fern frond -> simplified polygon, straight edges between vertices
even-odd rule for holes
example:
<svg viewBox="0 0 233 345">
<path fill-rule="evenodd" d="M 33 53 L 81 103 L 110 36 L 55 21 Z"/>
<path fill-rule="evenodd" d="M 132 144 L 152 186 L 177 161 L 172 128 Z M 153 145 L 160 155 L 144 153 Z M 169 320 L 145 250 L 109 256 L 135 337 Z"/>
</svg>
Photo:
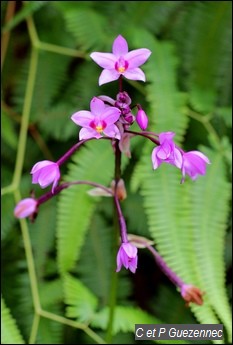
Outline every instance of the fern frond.
<svg viewBox="0 0 233 345">
<path fill-rule="evenodd" d="M 69 305 L 66 310 L 67 317 L 77 318 L 82 322 L 87 322 L 92 319 L 95 312 L 97 308 L 98 301 L 95 295 L 91 293 L 89 289 L 84 286 L 81 281 L 67 274 L 64 277 L 64 287 L 65 303 Z"/>
<path fill-rule="evenodd" d="M 1 122 L 2 128 L 1 135 L 2 133 L 2 138 L 8 146 L 9 145 L 14 151 L 17 147 L 17 140 L 15 131 L 12 120 L 9 117 L 4 110 L 3 112 L 2 110 L 1 117 Z"/>
<path fill-rule="evenodd" d="M 100 13 L 89 8 L 85 8 L 77 6 L 77 7 L 69 11 L 65 11 L 65 18 L 67 29 L 75 38 L 78 46 L 85 51 L 92 50 L 99 50 L 103 45 L 106 41 L 108 37 L 107 30 L 106 32 L 107 23 L 106 18 Z"/>
<path fill-rule="evenodd" d="M 60 97 L 60 93 L 62 88 L 63 83 L 65 79 L 69 62 L 70 62 L 71 58 L 66 56 L 47 52 L 40 52 L 39 57 L 36 80 L 35 85 L 34 92 L 32 100 L 31 113 L 31 120 L 40 122 L 44 118 L 49 119 L 47 112 L 50 107 L 57 101 L 57 97 Z M 13 94 L 12 99 L 15 105 L 15 109 L 20 113 L 22 112 L 23 105 L 28 74 L 28 61 L 29 60 L 25 59 L 24 63 L 19 73 L 19 77 Z"/>
<path fill-rule="evenodd" d="M 57 314 L 61 314 L 63 311 L 61 306 L 63 299 L 63 288 L 61 279 L 56 279 L 51 281 L 41 281 L 39 290 L 41 303 L 43 309 L 51 312 Z M 63 344 L 63 339 L 64 325 L 58 322 L 42 318 L 41 318 L 38 331 L 37 338 L 37 344 Z"/>
<path fill-rule="evenodd" d="M 109 226 L 103 218 L 105 214 L 109 212 L 111 217 L 112 213 L 113 203 L 109 200 L 103 200 L 97 206 L 90 225 L 86 240 L 81 252 L 80 258 L 78 263 L 77 272 L 81 280 L 99 299 L 99 305 L 104 306 L 108 303 L 111 281 L 112 272 L 116 269 L 116 266 L 112 267 L 112 255 L 114 255 L 112 248 L 112 224 Z M 131 286 L 126 273 L 125 275 L 122 275 L 119 281 L 119 286 L 117 296 L 119 300 L 126 300 L 126 296 L 129 296 L 131 291 Z"/>
<path fill-rule="evenodd" d="M 119 332 L 135 332 L 135 324 L 154 324 L 161 323 L 160 320 L 144 311 L 139 308 L 133 307 L 117 306 L 115 309 L 115 313 L 113 327 L 113 334 L 117 334 Z M 109 309 L 110 308 L 106 307 L 95 314 L 95 316 L 91 323 L 92 326 L 100 328 L 104 330 L 107 328 L 109 313 Z"/>
<path fill-rule="evenodd" d="M 226 231 L 229 208 L 229 203 L 231 195 L 230 190 L 230 185 L 226 180 L 226 173 L 224 163 L 220 154 L 213 154 L 210 150 L 207 155 L 212 158 L 212 164 L 205 181 L 202 180 L 194 185 L 191 191 L 191 196 L 193 201 L 192 210 L 192 221 L 195 231 L 194 236 L 197 247 L 197 257 L 199 272 L 202 282 L 202 288 L 207 290 L 212 308 L 225 326 L 227 330 L 230 341 L 232 334 L 231 312 L 229 306 L 225 284 L 224 242 Z"/>
<path fill-rule="evenodd" d="M 25 344 L 24 340 L 23 339 L 17 326 L 16 322 L 11 315 L 10 311 L 6 306 L 4 301 L 2 297 L 1 300 L 1 328 L 2 326 L 1 343 L 4 344 Z"/>
<path fill-rule="evenodd" d="M 232 3 L 227 1 L 217 2 L 211 1 L 209 2 L 191 2 L 182 12 L 180 20 L 174 28 L 174 37 L 178 44 L 178 52 L 182 58 L 181 75 L 185 75 L 183 79 L 184 83 L 190 91 L 190 100 L 194 108 L 200 112 L 207 112 L 212 111 L 217 104 L 217 102 L 222 105 L 228 105 L 231 100 L 229 96 L 231 92 L 231 77 L 229 76 L 231 68 L 231 37 L 232 33 L 231 24 Z"/>
<path fill-rule="evenodd" d="M 45 207 L 41 206 L 40 208 L 40 212 L 35 222 L 29 224 L 32 246 L 33 246 L 35 261 L 35 265 L 37 270 L 37 274 L 40 279 L 46 274 L 46 269 L 48 265 L 49 253 L 53 250 L 55 241 L 56 216 L 56 200 L 54 199 L 49 201 Z"/>
<path fill-rule="evenodd" d="M 9 194 L 2 196 L 1 200 L 2 204 L 2 214 L 5 216 L 1 218 L 1 240 L 4 241 L 4 240 L 7 236 L 12 228 L 13 224 L 15 223 L 15 219 L 13 213 L 14 208 L 15 204 L 13 196 Z"/>
<path fill-rule="evenodd" d="M 158 41 L 149 33 L 143 30 L 137 30 L 134 34 L 133 41 L 136 46 L 150 47 L 148 48 L 153 52 L 143 68 L 146 73 L 148 84 L 146 87 L 147 93 L 146 97 L 150 107 L 148 114 L 150 121 L 150 129 L 156 130 L 156 133 L 164 131 L 174 131 L 176 134 L 176 142 L 181 142 L 188 124 L 188 118 L 185 111 L 186 95 L 183 93 L 179 92 L 176 81 L 176 73 L 178 65 L 178 61 L 175 53 L 174 46 L 170 43 L 162 43 Z"/>
<path fill-rule="evenodd" d="M 90 223 L 91 217 L 95 208 L 95 200 L 85 193 L 91 187 L 85 186 L 75 186 L 63 191 L 58 203 L 58 223 L 57 227 L 58 249 L 58 265 L 61 272 L 65 272 L 73 268 L 74 265 L 80 254 L 80 250 L 84 242 L 86 232 Z M 87 148 L 83 148 L 72 157 L 73 163 L 69 165 L 69 172 L 65 180 L 73 181 L 78 180 L 85 180 L 94 181 L 108 186 L 113 176 L 113 160 L 111 148 L 108 142 L 99 140 L 100 141 L 90 142 Z"/>
<path fill-rule="evenodd" d="M 227 301 L 225 285 L 223 251 L 224 239 L 228 212 L 229 186 L 226 180 L 223 160 L 220 153 L 214 155 L 208 152 L 209 157 L 213 159 L 210 167 L 208 167 L 206 176 L 195 182 L 187 181 L 183 185 L 179 185 L 180 172 L 172 166 L 165 165 L 160 167 L 158 171 L 153 171 L 147 167 L 146 157 L 143 158 L 137 171 L 137 178 L 141 185 L 141 192 L 144 199 L 144 205 L 148 220 L 149 229 L 159 251 L 171 268 L 187 283 L 193 284 L 201 288 L 206 294 L 204 305 L 200 307 L 194 306 L 193 310 L 199 322 L 219 323 L 219 319 L 224 323 L 230 337 L 231 327 L 229 305 Z"/>
</svg>

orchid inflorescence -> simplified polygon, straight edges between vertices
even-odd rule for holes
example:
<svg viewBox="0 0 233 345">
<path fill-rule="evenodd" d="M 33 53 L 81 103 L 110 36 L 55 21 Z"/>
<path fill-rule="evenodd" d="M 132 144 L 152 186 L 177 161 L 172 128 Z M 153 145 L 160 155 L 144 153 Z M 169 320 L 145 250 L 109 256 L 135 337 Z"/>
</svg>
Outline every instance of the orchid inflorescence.
<svg viewBox="0 0 233 345">
<path fill-rule="evenodd" d="M 77 150 L 88 141 L 95 139 L 107 139 L 111 141 L 115 156 L 120 157 L 122 153 L 131 158 L 130 141 L 134 136 L 139 135 L 151 141 L 155 146 L 152 151 L 151 156 L 153 169 L 156 170 L 163 163 L 171 164 L 181 170 L 181 184 L 185 181 L 186 174 L 194 181 L 200 175 L 206 175 L 206 165 L 211 163 L 203 153 L 196 151 L 184 152 L 173 140 L 175 133 L 171 132 L 154 133 L 146 131 L 148 124 L 148 116 L 139 103 L 131 107 L 131 99 L 127 92 L 122 90 L 122 83 L 123 77 L 132 80 L 146 81 L 145 74 L 139 67 L 146 62 L 151 54 L 150 50 L 145 48 L 129 51 L 126 39 L 120 35 L 113 41 L 112 53 L 93 52 L 90 56 L 103 70 L 99 78 L 99 85 L 114 81 L 119 79 L 119 92 L 115 99 L 105 95 L 95 96 L 90 102 L 90 110 L 77 111 L 71 116 L 71 120 L 77 125 L 82 127 L 79 133 L 79 141 L 72 147 L 56 162 L 45 160 L 36 163 L 31 170 L 33 184 L 39 184 L 42 189 L 52 185 L 52 189 L 37 199 L 32 197 L 21 200 L 16 206 L 14 210 L 15 217 L 20 218 L 28 217 L 33 221 L 37 215 L 39 206 L 65 189 L 78 184 L 88 184 L 95 188 L 91 191 L 90 195 L 107 195 L 113 197 L 119 221 L 121 240 L 121 244 L 117 256 L 117 273 L 121 270 L 122 266 L 134 273 L 137 269 L 138 255 L 138 248 L 146 248 L 151 252 L 159 266 L 173 283 L 180 289 L 181 295 L 187 303 L 192 302 L 201 305 L 203 292 L 196 287 L 185 283 L 169 268 L 161 257 L 151 245 L 150 241 L 142 237 L 128 234 L 125 220 L 121 210 L 120 201 L 126 198 L 126 193 L 124 183 L 119 174 L 120 168 L 116 169 L 115 177 L 110 189 L 92 181 L 80 181 L 68 182 L 59 184 L 60 177 L 60 166 Z M 136 121 L 141 131 L 131 131 L 131 125 Z M 134 116 L 132 109 L 137 106 L 137 112 Z M 120 159 L 115 159 L 116 164 L 120 164 Z"/>
</svg>

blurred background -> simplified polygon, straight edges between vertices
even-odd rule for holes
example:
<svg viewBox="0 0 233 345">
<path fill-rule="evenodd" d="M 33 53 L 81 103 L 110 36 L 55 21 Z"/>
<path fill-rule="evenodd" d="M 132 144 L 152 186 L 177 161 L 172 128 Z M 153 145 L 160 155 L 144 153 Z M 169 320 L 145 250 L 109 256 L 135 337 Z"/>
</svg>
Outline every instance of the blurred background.
<svg viewBox="0 0 233 345">
<path fill-rule="evenodd" d="M 231 343 L 231 270 L 232 264 L 231 191 L 232 63 L 232 1 L 22 1 L 1 1 L 2 34 L 1 51 L 2 85 L 1 101 L 2 187 L 2 291 L 3 343 L 73 344 L 104 343 L 134 343 L 134 323 L 220 323 L 224 324 L 225 340 L 221 343 Z M 131 158 L 123 157 L 122 172 L 128 195 L 122 206 L 129 232 L 150 238 L 170 267 L 186 282 L 197 286 L 205 292 L 204 305 L 187 308 L 179 293 L 157 266 L 147 249 L 140 250 L 138 268 L 134 275 L 123 269 L 119 274 L 114 291 L 115 254 L 113 257 L 113 205 L 109 198 L 91 198 L 86 192 L 89 188 L 78 186 L 65 191 L 42 206 L 35 222 L 15 220 L 13 213 L 16 202 L 34 193 L 37 198 L 45 192 L 31 183 L 30 169 L 37 162 L 43 160 L 57 161 L 78 139 L 79 128 L 69 119 L 78 110 L 89 110 L 90 101 L 94 96 L 105 95 L 115 98 L 118 91 L 118 82 L 112 82 L 99 87 L 98 80 L 101 70 L 89 57 L 91 52 L 111 52 L 112 42 L 120 34 L 125 37 L 130 49 L 147 48 L 153 52 L 143 68 L 146 75 L 146 83 L 124 80 L 123 89 L 129 93 L 133 104 L 140 103 L 150 119 L 148 130 L 156 132 L 172 131 L 176 133 L 175 142 L 186 150 L 200 150 L 211 159 L 205 176 L 193 182 L 189 178 L 180 186 L 181 173 L 171 166 L 163 166 L 157 171 L 153 171 L 150 156 L 154 145 L 143 138 L 133 138 L 131 142 Z M 114 176 L 114 159 L 109 142 L 102 141 L 88 143 L 61 168 L 63 181 L 88 180 L 109 185 Z M 115 290 L 115 317 L 111 330 L 108 307 Z M 91 331 L 83 331 L 84 325 L 89 325 Z M 70 320 L 80 322 L 73 325 Z M 135 124 L 132 129 L 139 130 Z"/>
</svg>

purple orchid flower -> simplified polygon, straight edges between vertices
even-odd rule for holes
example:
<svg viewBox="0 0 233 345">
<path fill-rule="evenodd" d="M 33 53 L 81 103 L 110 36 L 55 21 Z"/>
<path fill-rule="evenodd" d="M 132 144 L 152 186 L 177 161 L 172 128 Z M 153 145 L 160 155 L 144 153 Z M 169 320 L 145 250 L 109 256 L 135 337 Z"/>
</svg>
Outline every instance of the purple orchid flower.
<svg viewBox="0 0 233 345">
<path fill-rule="evenodd" d="M 103 133 L 104 134 L 109 137 L 113 138 L 120 139 L 120 133 L 118 127 L 114 124 L 119 118 L 121 113 L 119 109 L 115 107 L 110 106 L 106 106 L 104 102 L 96 97 L 91 100 L 90 107 L 90 111 L 79 111 L 75 113 L 71 116 L 72 121 L 78 125 L 84 127 L 80 130 L 79 137 L 80 140 L 84 139 L 95 138 L 99 139 L 99 138 L 103 137 Z"/>
<path fill-rule="evenodd" d="M 176 147 L 174 141 L 173 143 L 173 138 L 175 134 L 174 132 L 163 132 L 159 135 L 159 139 L 160 145 L 153 149 L 152 154 L 152 159 L 153 169 L 157 169 L 163 161 L 164 162 L 177 166 L 179 168 L 181 168 L 183 160 L 182 159 L 182 155 L 179 149 Z"/>
<path fill-rule="evenodd" d="M 37 208 L 37 202 L 35 199 L 31 198 L 24 198 L 26 199 L 22 199 L 16 206 L 14 210 L 14 216 L 17 218 L 25 218 L 31 215 L 36 212 Z"/>
<path fill-rule="evenodd" d="M 32 183 L 34 184 L 38 183 L 41 187 L 41 188 L 45 188 L 52 183 L 53 183 L 52 189 L 52 193 L 53 193 L 55 188 L 57 185 L 60 178 L 60 172 L 58 164 L 54 162 L 46 160 L 38 162 L 34 165 L 31 171 L 32 176 L 33 175 L 32 179 Z"/>
<path fill-rule="evenodd" d="M 120 35 L 114 40 L 112 48 L 112 53 L 93 52 L 90 56 L 100 67 L 104 68 L 99 78 L 99 85 L 101 85 L 118 79 L 122 75 L 126 78 L 132 80 L 140 80 L 145 81 L 145 75 L 143 71 L 138 67 L 143 64 L 149 57 L 152 52 L 148 49 L 144 48 L 133 50 L 129 52 L 127 42 L 124 37 Z"/>
<path fill-rule="evenodd" d="M 183 153 L 183 161 L 181 169 L 183 177 L 181 181 L 183 184 L 185 177 L 186 174 L 189 175 L 192 180 L 196 180 L 199 174 L 200 175 L 205 175 L 206 171 L 206 164 L 210 164 L 210 162 L 208 158 L 202 153 L 198 151 L 188 151 L 190 152 Z"/>
<path fill-rule="evenodd" d="M 137 259 L 138 261 L 137 253 L 137 249 L 135 246 L 128 242 L 125 243 L 122 243 L 118 252 L 117 257 L 117 268 L 116 272 L 118 272 L 121 270 L 122 264 L 126 269 L 130 269 L 131 273 L 135 273 L 137 266 Z"/>
</svg>

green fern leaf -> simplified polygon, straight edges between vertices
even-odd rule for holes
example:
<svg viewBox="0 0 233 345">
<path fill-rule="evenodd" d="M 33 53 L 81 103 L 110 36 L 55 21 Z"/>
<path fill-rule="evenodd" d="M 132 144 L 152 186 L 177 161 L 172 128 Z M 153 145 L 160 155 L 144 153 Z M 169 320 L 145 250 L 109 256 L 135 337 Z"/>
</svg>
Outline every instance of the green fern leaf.
<svg viewBox="0 0 233 345">
<path fill-rule="evenodd" d="M 188 124 L 188 118 L 185 111 L 186 95 L 183 93 L 179 92 L 176 82 L 176 73 L 178 65 L 178 60 L 175 53 L 174 46 L 170 43 L 166 42 L 162 43 L 158 41 L 149 33 L 143 30 L 136 30 L 132 38 L 135 46 L 142 46 L 148 48 L 153 52 L 143 68 L 146 73 L 148 84 L 146 87 L 147 92 L 146 96 L 150 106 L 148 114 L 150 121 L 150 129 L 156 129 L 156 133 L 164 131 L 174 131 L 176 134 L 176 141 L 181 142 Z"/>
<path fill-rule="evenodd" d="M 22 337 L 15 321 L 11 315 L 10 311 L 6 306 L 4 301 L 2 297 L 1 299 L 1 316 L 2 320 L 1 327 L 2 327 L 1 342 L 3 344 L 25 344 L 25 343 Z"/>
<path fill-rule="evenodd" d="M 69 11 L 66 11 L 65 16 L 68 31 L 73 34 L 75 38 L 78 45 L 85 51 L 90 50 L 94 50 L 98 49 L 103 46 L 106 41 L 108 37 L 106 29 L 107 25 L 106 18 L 96 11 L 88 8 L 84 8 L 77 6 L 78 7 Z"/>
<path fill-rule="evenodd" d="M 97 309 L 98 301 L 95 295 L 91 293 L 91 292 L 86 286 L 81 283 L 81 281 L 67 274 L 64 277 L 64 287 L 65 303 L 69 305 L 66 309 L 66 313 L 67 317 L 76 318 L 82 322 L 86 322 L 93 318 L 94 313 Z"/>
<path fill-rule="evenodd" d="M 53 105 L 57 103 L 57 99 L 61 99 L 60 93 L 62 92 L 62 87 L 66 78 L 66 74 L 69 62 L 71 61 L 71 58 L 63 55 L 45 52 L 41 51 L 39 55 L 35 85 L 31 108 L 31 120 L 40 123 L 40 121 L 47 120 L 47 125 L 53 128 L 54 124 L 53 117 L 50 122 L 48 111 Z M 15 105 L 15 110 L 20 113 L 22 112 L 24 101 L 25 92 L 28 75 L 28 68 L 29 64 L 28 59 L 25 59 L 23 64 L 20 70 L 16 86 L 12 98 Z M 67 118 L 67 112 L 63 115 Z"/>
<path fill-rule="evenodd" d="M 38 277 L 42 278 L 45 274 L 48 264 L 49 257 L 49 253 L 53 250 L 55 241 L 56 214 L 56 200 L 54 199 L 47 203 L 46 207 L 41 206 L 39 215 L 34 223 L 30 223 L 29 226 L 31 236 L 31 240 L 34 250 L 35 264 L 37 271 Z"/>
<path fill-rule="evenodd" d="M 3 195 L 1 199 L 2 205 L 2 213 L 4 216 L 1 220 L 1 237 L 2 241 L 4 241 L 11 230 L 13 225 L 14 224 L 16 219 L 14 218 L 13 209 L 14 211 L 15 202 L 13 196 L 9 194 L 5 195 Z"/>
<path fill-rule="evenodd" d="M 117 306 L 115 309 L 114 321 L 113 326 L 113 334 L 117 334 L 119 332 L 135 332 L 135 324 L 153 324 L 162 323 L 157 318 L 138 308 L 134 307 Z M 107 307 L 96 313 L 94 318 L 91 324 L 93 327 L 97 327 L 106 330 L 108 322 L 109 314 L 109 308 Z"/>
<path fill-rule="evenodd" d="M 6 112 L 2 111 L 1 117 L 2 131 L 2 138 L 5 142 L 7 144 L 13 149 L 15 150 L 17 147 L 17 140 L 15 131 L 12 120 L 9 117 Z"/>
<path fill-rule="evenodd" d="M 198 250 L 197 255 L 199 271 L 200 277 L 202 281 L 202 288 L 208 291 L 211 306 L 221 321 L 226 327 L 230 341 L 232 336 L 232 332 L 231 313 L 228 301 L 225 285 L 224 241 L 229 210 L 228 204 L 230 200 L 230 184 L 226 182 L 226 173 L 224 163 L 220 153 L 213 155 L 212 151 L 208 151 L 208 156 L 211 157 L 212 164 L 205 181 L 202 180 L 193 185 L 191 192 L 193 202 L 192 209 L 192 221 L 195 231 L 194 235 Z"/>
<path fill-rule="evenodd" d="M 227 329 L 229 337 L 231 339 L 231 317 L 225 289 L 223 250 L 225 231 L 228 212 L 229 186 L 226 180 L 223 161 L 220 154 L 212 154 L 208 152 L 208 156 L 213 159 L 210 167 L 208 167 L 206 176 L 195 182 L 187 181 L 183 185 L 179 185 L 180 172 L 172 166 L 164 165 L 156 171 L 149 169 L 146 161 L 147 157 L 143 158 L 137 171 L 137 178 L 141 183 L 142 188 L 141 192 L 144 199 L 144 205 L 148 220 L 149 229 L 159 251 L 171 268 L 187 283 L 194 284 L 206 292 L 204 305 L 200 307 L 193 306 L 193 310 L 198 320 L 205 323 L 219 323 L 219 318 Z"/>
<path fill-rule="evenodd" d="M 73 268 L 80 254 L 80 250 L 84 242 L 86 232 L 90 223 L 91 217 L 94 211 L 96 199 L 92 198 L 86 193 L 90 186 L 73 186 L 70 188 L 63 191 L 58 203 L 58 225 L 57 229 L 58 247 L 58 265 L 61 272 L 65 272 Z M 113 160 L 111 148 L 108 142 L 99 140 L 94 142 L 89 143 L 88 147 L 83 148 L 74 155 L 72 159 L 74 163 L 69 165 L 69 172 L 66 180 L 70 181 L 81 180 L 85 180 L 94 181 L 108 186 L 113 176 Z"/>
<path fill-rule="evenodd" d="M 224 105 L 228 105 L 231 100 L 230 96 L 231 90 L 231 78 L 228 73 L 231 68 L 231 40 L 232 31 L 231 24 L 232 2 L 224 1 L 218 2 L 210 1 L 208 2 L 191 2 L 181 13 L 181 17 L 174 29 L 174 38 L 178 43 L 178 51 L 182 60 L 181 70 L 186 79 L 181 77 L 190 92 L 190 100 L 194 108 L 200 112 L 208 112 L 213 110 L 217 103 Z"/>
<path fill-rule="evenodd" d="M 111 218 L 112 214 L 113 203 L 106 198 L 105 198 L 97 206 L 91 222 L 86 241 L 82 249 L 77 269 L 77 273 L 81 280 L 99 299 L 99 305 L 104 306 L 108 303 L 112 274 L 112 273 L 116 268 L 116 261 L 113 265 L 113 255 L 116 255 L 112 249 L 113 232 L 112 231 L 112 224 L 109 226 L 103 218 L 106 213 L 109 212 Z M 126 296 L 129 296 L 131 291 L 130 281 L 128 280 L 127 271 L 124 275 L 122 274 L 119 284 L 118 292 L 117 294 L 118 300 L 126 300 Z"/>
</svg>

